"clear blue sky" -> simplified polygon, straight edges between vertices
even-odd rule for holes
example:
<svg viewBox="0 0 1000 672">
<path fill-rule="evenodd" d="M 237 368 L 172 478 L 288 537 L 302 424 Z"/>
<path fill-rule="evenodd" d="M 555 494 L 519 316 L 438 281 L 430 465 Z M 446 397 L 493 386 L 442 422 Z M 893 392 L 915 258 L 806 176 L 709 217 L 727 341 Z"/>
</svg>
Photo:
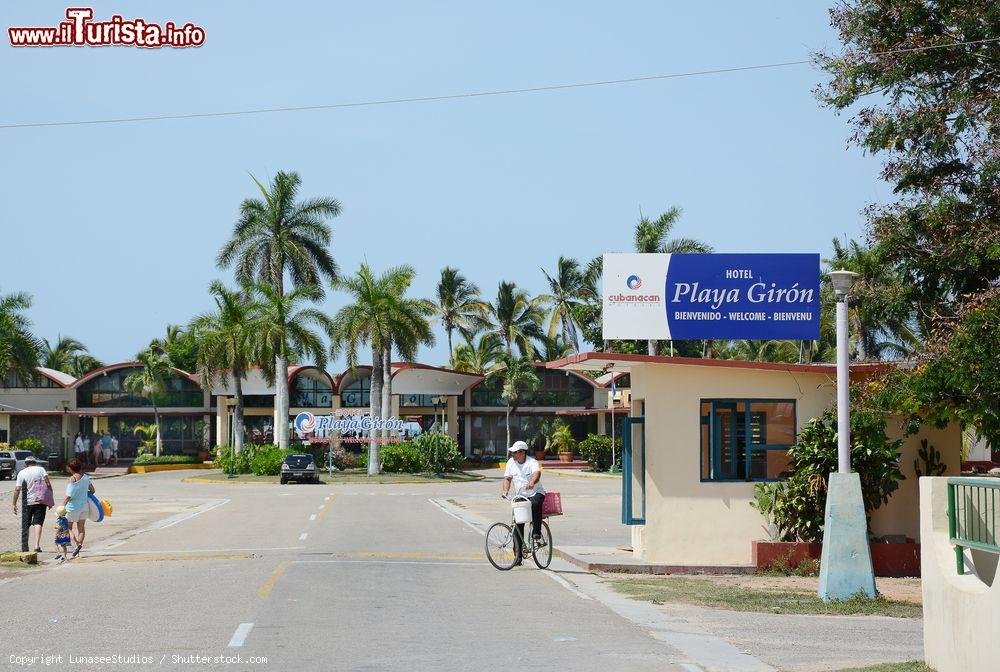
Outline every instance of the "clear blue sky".
<svg viewBox="0 0 1000 672">
<path fill-rule="evenodd" d="M 205 288 L 213 278 L 231 279 L 231 273 L 214 268 L 215 254 L 230 234 L 240 200 L 255 193 L 249 173 L 266 179 L 279 169 L 300 171 L 304 195 L 331 195 L 343 202 L 343 215 L 333 221 L 333 253 L 346 273 L 366 259 L 378 269 L 406 261 L 417 268 L 414 294 L 430 296 L 442 265 L 458 266 L 490 296 L 503 278 L 537 293 L 545 289 L 540 267 L 552 268 L 560 254 L 586 259 L 606 251 L 628 251 L 639 210 L 654 215 L 674 204 L 685 210 L 676 234 L 702 238 L 724 252 L 828 252 L 832 236 L 861 236 L 864 205 L 890 196 L 875 160 L 848 146 L 849 120 L 820 107 L 811 93 L 824 74 L 807 65 L 772 70 L 513 96 L 377 107 L 116 125 L 0 130 L 0 292 L 27 291 L 35 300 L 30 314 L 39 336 L 73 335 L 107 362 L 129 358 L 169 323 L 181 323 L 210 307 Z M 157 21 L 194 22 L 206 28 L 207 42 L 200 49 L 75 48 L 13 49 L 2 35 L 0 124 L 318 104 L 535 86 L 798 60 L 838 44 L 822 3 L 789 0 L 763 3 L 607 2 L 217 2 L 96 2 L 97 19 L 116 13 Z M 58 24 L 66 3 L 7 3 L 2 27 Z M 428 364 L 446 360 L 443 332 L 437 347 L 421 355 Z M 332 313 L 343 301 L 332 292 L 324 306 Z"/>
</svg>

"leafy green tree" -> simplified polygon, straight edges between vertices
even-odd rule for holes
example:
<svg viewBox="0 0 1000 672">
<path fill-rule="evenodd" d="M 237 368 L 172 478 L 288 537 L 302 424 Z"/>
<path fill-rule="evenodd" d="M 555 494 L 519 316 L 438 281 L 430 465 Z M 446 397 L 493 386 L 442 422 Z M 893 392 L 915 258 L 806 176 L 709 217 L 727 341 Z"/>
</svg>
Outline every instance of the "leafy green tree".
<svg viewBox="0 0 1000 672">
<path fill-rule="evenodd" d="M 540 297 L 531 298 L 526 291 L 518 288 L 515 283 L 503 281 L 499 285 L 496 299 L 488 305 L 488 313 L 492 324 L 490 328 L 499 338 L 507 355 L 512 354 L 515 346 L 523 356 L 534 357 L 536 350 L 533 341 L 541 338 L 544 334 L 541 325 L 544 316 L 541 306 L 545 301 Z"/>
<path fill-rule="evenodd" d="M 236 278 L 242 285 L 257 281 L 272 284 L 279 296 L 284 296 L 285 274 L 289 274 L 294 286 L 314 285 L 322 297 L 322 282 L 324 278 L 332 280 L 337 277 L 337 266 L 329 250 L 331 231 L 325 220 L 340 215 L 341 204 L 334 198 L 314 198 L 297 201 L 301 180 L 297 172 L 277 172 L 269 188 L 253 177 L 262 197 L 245 199 L 231 239 L 221 249 L 217 258 L 218 267 L 236 266 Z"/>
<path fill-rule="evenodd" d="M 160 456 L 162 452 L 162 441 L 161 422 L 159 412 L 159 404 L 166 392 L 167 381 L 172 372 L 168 360 L 156 349 L 151 347 L 137 354 L 136 359 L 140 367 L 124 379 L 123 386 L 126 391 L 149 401 L 153 408 L 155 429 L 155 456 Z"/>
<path fill-rule="evenodd" d="M 81 353 L 74 356 L 72 360 L 70 369 L 68 373 L 78 379 L 90 372 L 101 367 L 105 366 L 105 363 L 88 353 Z"/>
<path fill-rule="evenodd" d="M 471 340 L 474 335 L 488 324 L 486 317 L 487 304 L 481 300 L 478 286 L 466 279 L 457 269 L 447 266 L 441 270 L 441 276 L 436 289 L 436 301 L 434 305 L 434 311 L 446 332 L 448 342 L 449 360 L 454 366 L 453 332 L 457 330 L 467 340 Z"/>
<path fill-rule="evenodd" d="M 792 363 L 799 360 L 799 348 L 797 343 L 789 340 L 730 340 L 720 344 L 717 355 L 721 359 L 767 362 L 781 362 Z"/>
<path fill-rule="evenodd" d="M 24 314 L 31 306 L 31 297 L 25 293 L 15 293 L 0 296 L 0 386 L 6 386 L 8 372 L 12 372 L 23 381 L 32 380 L 37 374 L 36 368 L 39 364 L 39 354 L 41 344 L 31 331 L 31 322 Z"/>
<path fill-rule="evenodd" d="M 309 359 L 322 368 L 326 363 L 326 350 L 317 329 L 332 334 L 333 325 L 326 315 L 314 308 L 301 306 L 320 300 L 323 294 L 317 286 L 304 284 L 282 295 L 272 284 L 256 283 L 248 286 L 253 304 L 251 308 L 252 318 L 247 326 L 252 336 L 252 360 L 259 362 L 266 380 L 275 387 L 276 436 L 280 450 L 287 450 L 289 446 L 289 403 L 288 370 L 289 362 Z"/>
<path fill-rule="evenodd" d="M 1000 374 L 995 351 L 988 353 L 990 365 L 974 361 L 982 337 L 989 339 L 991 331 L 968 338 L 993 316 L 1000 268 L 1000 107 L 1000 18 L 995 0 L 849 0 L 834 7 L 829 14 L 844 46 L 835 54 L 818 54 L 818 64 L 830 74 L 830 80 L 817 91 L 821 101 L 836 111 L 854 109 L 852 142 L 867 151 L 884 157 L 883 177 L 894 186 L 896 201 L 870 206 L 866 212 L 869 239 L 878 262 L 899 279 L 921 333 L 929 340 L 918 365 L 891 381 L 894 385 L 915 386 L 909 392 L 897 390 L 895 396 L 923 402 L 933 400 L 934 413 L 946 413 L 982 428 L 997 426 L 996 401 L 983 392 L 997 389 Z M 896 287 L 888 287 L 881 298 L 891 305 Z"/>
<path fill-rule="evenodd" d="M 503 351 L 499 356 L 494 369 L 489 373 L 489 377 L 498 379 L 501 384 L 501 397 L 506 403 L 506 423 L 507 447 L 511 446 L 511 430 L 510 417 L 512 412 L 516 411 L 520 397 L 524 393 L 536 390 L 542 382 L 536 372 L 534 364 L 530 358 L 516 355 Z"/>
<path fill-rule="evenodd" d="M 155 338 L 150 342 L 150 347 L 156 349 L 167 358 L 170 365 L 185 372 L 194 372 L 197 366 L 198 358 L 198 350 L 200 343 L 200 335 L 196 333 L 192 327 L 185 328 L 179 325 L 167 324 L 164 338 Z"/>
<path fill-rule="evenodd" d="M 540 297 L 549 306 L 551 313 L 547 335 L 549 339 L 554 339 L 561 329 L 562 342 L 571 347 L 573 352 L 579 352 L 579 340 L 574 312 L 576 307 L 582 304 L 584 296 L 590 289 L 577 261 L 569 258 L 559 257 L 555 274 L 551 275 L 543 269 L 551 294 Z"/>
<path fill-rule="evenodd" d="M 100 367 L 104 364 L 89 354 L 85 345 L 81 342 L 71 337 L 65 336 L 59 336 L 55 344 L 51 344 L 47 339 L 42 342 L 41 362 L 43 367 L 67 373 L 78 378 L 92 370 Z"/>
<path fill-rule="evenodd" d="M 452 365 L 455 370 L 485 375 L 491 369 L 495 361 L 503 350 L 499 337 L 494 333 L 486 333 L 479 336 L 478 340 L 468 340 L 464 343 L 458 344 L 455 348 Z"/>
<path fill-rule="evenodd" d="M 713 252 L 713 248 L 707 244 L 692 238 L 671 238 L 670 235 L 682 212 L 676 205 L 653 220 L 642 215 L 634 230 L 634 248 L 637 253 L 708 253 Z M 651 338 L 648 342 L 648 354 L 656 355 L 656 340 Z"/>
<path fill-rule="evenodd" d="M 216 305 L 215 311 L 196 316 L 191 322 L 191 331 L 200 336 L 196 368 L 204 386 L 210 387 L 215 380 L 232 378 L 236 402 L 233 421 L 233 447 L 236 453 L 242 452 L 244 437 L 244 408 L 243 381 L 247 372 L 254 362 L 255 334 L 249 327 L 255 319 L 254 306 L 246 290 L 238 291 L 229 289 L 222 282 L 215 280 L 208 289 Z"/>
</svg>

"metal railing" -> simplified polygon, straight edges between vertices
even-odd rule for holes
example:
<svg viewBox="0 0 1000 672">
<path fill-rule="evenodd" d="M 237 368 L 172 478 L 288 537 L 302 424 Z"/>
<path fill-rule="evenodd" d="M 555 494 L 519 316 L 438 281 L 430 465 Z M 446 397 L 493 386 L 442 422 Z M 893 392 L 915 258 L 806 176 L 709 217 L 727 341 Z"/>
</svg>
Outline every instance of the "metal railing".
<svg viewBox="0 0 1000 672">
<path fill-rule="evenodd" d="M 1000 546 L 997 539 L 997 507 L 1000 502 L 1000 479 L 994 479 L 951 477 L 948 481 L 948 509 L 950 542 L 955 545 L 957 573 L 961 575 L 965 573 L 964 549 L 969 548 L 1000 555 Z"/>
</svg>

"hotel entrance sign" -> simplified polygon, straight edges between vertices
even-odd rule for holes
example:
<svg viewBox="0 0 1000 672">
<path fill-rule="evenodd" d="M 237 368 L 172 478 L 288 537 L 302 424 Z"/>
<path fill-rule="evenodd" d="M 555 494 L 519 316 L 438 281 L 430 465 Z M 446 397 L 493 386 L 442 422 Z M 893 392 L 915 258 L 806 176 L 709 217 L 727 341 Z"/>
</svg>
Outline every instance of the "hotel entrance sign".
<svg viewBox="0 0 1000 672">
<path fill-rule="evenodd" d="M 603 339 L 647 339 L 678 340 L 695 339 L 814 340 L 819 338 L 820 302 L 820 259 L 818 254 L 614 254 L 604 254 L 603 277 Z"/>
</svg>

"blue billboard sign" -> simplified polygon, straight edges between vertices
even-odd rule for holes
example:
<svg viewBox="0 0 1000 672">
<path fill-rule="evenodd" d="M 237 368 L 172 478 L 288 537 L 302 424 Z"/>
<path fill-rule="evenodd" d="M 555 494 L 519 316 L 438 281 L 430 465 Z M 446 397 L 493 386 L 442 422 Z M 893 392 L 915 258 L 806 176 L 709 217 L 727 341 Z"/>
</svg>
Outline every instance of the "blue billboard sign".
<svg viewBox="0 0 1000 672">
<path fill-rule="evenodd" d="M 694 339 L 813 340 L 819 338 L 820 300 L 820 259 L 818 254 L 606 254 L 604 270 L 604 339 Z"/>
</svg>

